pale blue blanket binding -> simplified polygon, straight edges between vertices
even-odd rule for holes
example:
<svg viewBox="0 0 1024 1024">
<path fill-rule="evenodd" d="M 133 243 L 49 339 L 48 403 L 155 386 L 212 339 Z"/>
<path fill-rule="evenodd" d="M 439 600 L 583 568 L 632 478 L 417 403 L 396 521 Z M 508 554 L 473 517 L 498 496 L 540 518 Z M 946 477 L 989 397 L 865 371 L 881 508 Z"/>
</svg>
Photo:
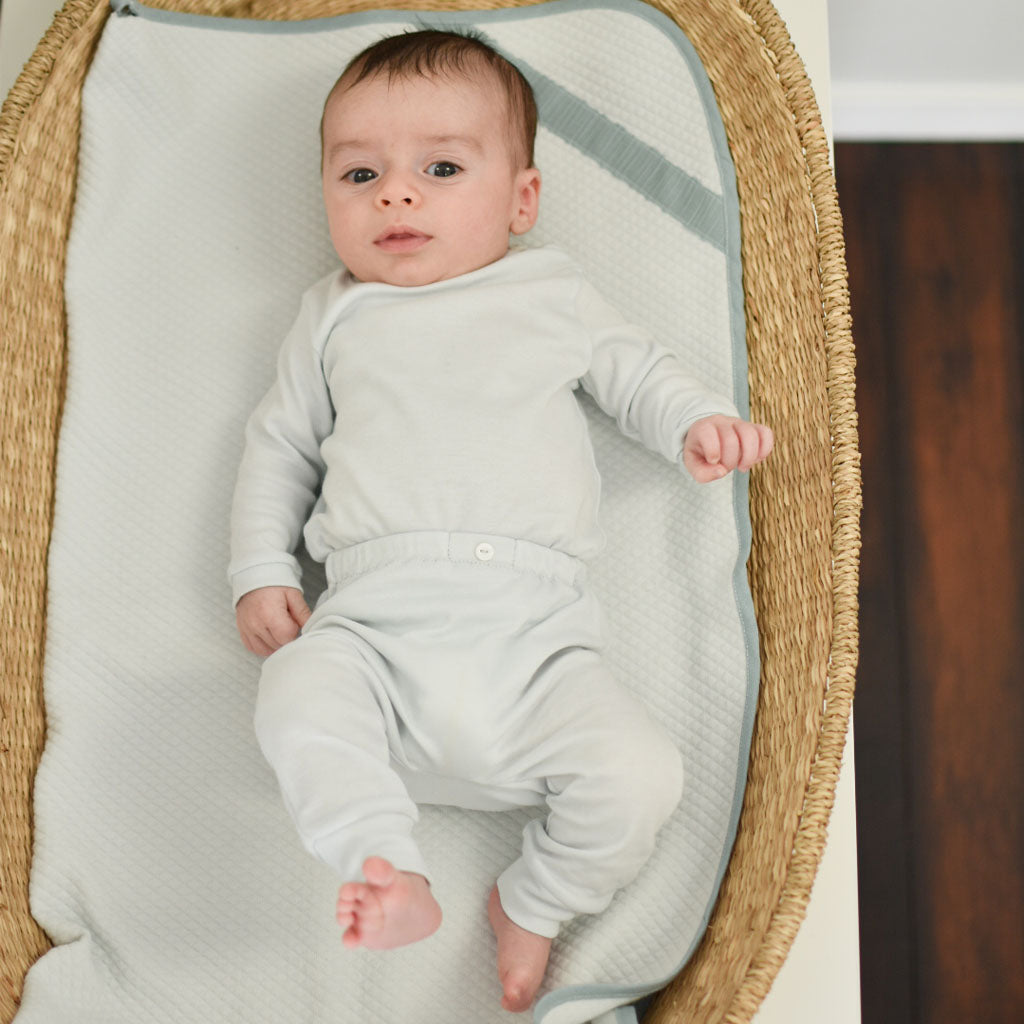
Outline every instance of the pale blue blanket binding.
<svg viewBox="0 0 1024 1024">
<path fill-rule="evenodd" d="M 337 27 L 341 20 L 354 24 L 418 23 L 425 27 L 483 26 L 509 18 L 522 19 L 569 11 L 609 9 L 630 13 L 657 28 L 675 45 L 696 83 L 713 143 L 724 195 L 718 196 L 627 130 L 509 52 L 504 54 L 522 70 L 536 92 L 541 123 L 727 256 L 734 377 L 734 401 L 744 415 L 749 412 L 739 210 L 734 169 L 725 132 L 709 79 L 692 44 L 672 20 L 640 0 L 554 0 L 541 6 L 494 11 L 420 12 L 377 10 L 295 22 L 275 22 L 188 14 L 148 8 L 135 0 L 111 0 L 111 8 L 118 17 L 133 16 L 153 21 L 227 31 L 285 34 L 317 32 Z M 743 627 L 747 657 L 748 685 L 735 793 L 726 846 L 713 889 L 716 897 L 735 839 L 743 793 L 759 683 L 759 650 L 756 621 L 745 574 L 751 539 L 747 476 L 737 473 L 733 507 L 739 536 L 739 553 L 733 577 L 735 599 Z M 567 1001 L 609 998 L 641 999 L 666 985 L 688 961 L 707 925 L 714 903 L 710 900 L 699 935 L 671 975 L 632 986 L 606 985 L 571 986 L 548 993 L 535 1007 L 536 1019 Z M 616 1024 L 637 1024 L 637 1012 L 634 1006 L 621 1006 L 609 1018 Z"/>
</svg>

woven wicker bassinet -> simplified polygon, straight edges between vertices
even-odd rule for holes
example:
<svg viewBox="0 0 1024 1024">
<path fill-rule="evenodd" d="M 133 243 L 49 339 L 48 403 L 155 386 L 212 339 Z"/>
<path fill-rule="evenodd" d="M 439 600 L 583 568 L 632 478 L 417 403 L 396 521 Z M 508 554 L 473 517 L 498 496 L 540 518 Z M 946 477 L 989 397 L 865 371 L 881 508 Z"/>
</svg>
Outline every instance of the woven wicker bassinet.
<svg viewBox="0 0 1024 1024">
<path fill-rule="evenodd" d="M 821 119 L 808 79 L 776 9 L 766 0 L 648 0 L 682 25 L 701 57 L 713 84 L 736 167 L 740 199 L 752 418 L 776 426 L 777 450 L 751 478 L 752 553 L 749 572 L 762 642 L 761 690 L 739 833 L 710 927 L 696 955 L 647 1015 L 648 1024 L 750 1021 L 785 958 L 804 914 L 824 842 L 851 707 L 857 646 L 856 609 L 860 492 L 854 399 L 854 367 L 841 222 Z M 44 740 L 42 668 L 46 619 L 47 553 L 52 518 L 54 467 L 65 377 L 64 265 L 76 176 L 81 86 L 108 12 L 108 0 L 68 0 L 5 102 L 0 123 L 0 426 L 3 432 L 0 471 L 0 625 L 4 647 L 0 680 L 0 797 L 4 806 L 0 870 L 0 1022 L 10 1024 L 27 969 L 49 946 L 29 912 L 28 881 L 32 843 L 32 784 Z M 474 9 L 520 4 L 465 0 L 148 0 L 150 5 L 197 13 L 255 18 L 304 19 L 375 7 Z"/>
</svg>

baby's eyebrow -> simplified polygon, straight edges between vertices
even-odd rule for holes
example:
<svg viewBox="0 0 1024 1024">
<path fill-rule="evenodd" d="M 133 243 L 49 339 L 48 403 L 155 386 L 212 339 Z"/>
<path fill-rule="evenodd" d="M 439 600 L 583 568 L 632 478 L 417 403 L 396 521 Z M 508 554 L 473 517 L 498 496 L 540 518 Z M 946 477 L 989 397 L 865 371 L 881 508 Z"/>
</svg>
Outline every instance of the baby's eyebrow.
<svg viewBox="0 0 1024 1024">
<path fill-rule="evenodd" d="M 433 146 L 441 146 L 453 144 L 466 146 L 479 152 L 482 150 L 482 146 L 476 137 L 469 135 L 449 134 L 451 135 L 443 135 L 427 136 L 423 138 L 423 143 Z"/>
<path fill-rule="evenodd" d="M 432 148 L 450 145 L 460 145 L 471 149 L 478 153 L 482 152 L 483 148 L 477 137 L 464 134 L 424 135 L 417 140 L 421 145 Z M 368 140 L 354 138 L 340 140 L 331 145 L 326 155 L 326 161 L 332 161 L 339 152 L 350 150 L 364 151 L 373 147 L 373 143 Z"/>
<path fill-rule="evenodd" d="M 349 149 L 359 149 L 364 150 L 369 147 L 369 143 L 358 139 L 341 140 L 331 145 L 327 152 L 326 159 L 331 160 L 340 152 Z"/>
</svg>

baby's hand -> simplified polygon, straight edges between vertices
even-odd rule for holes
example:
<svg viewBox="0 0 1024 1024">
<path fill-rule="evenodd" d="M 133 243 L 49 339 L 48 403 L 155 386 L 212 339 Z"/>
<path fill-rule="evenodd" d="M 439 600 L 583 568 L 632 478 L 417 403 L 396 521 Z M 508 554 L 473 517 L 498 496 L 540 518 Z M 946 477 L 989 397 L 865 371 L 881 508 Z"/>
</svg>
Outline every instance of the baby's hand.
<svg viewBox="0 0 1024 1024">
<path fill-rule="evenodd" d="M 747 470 L 767 457 L 773 447 L 774 437 L 769 427 L 722 415 L 715 415 L 697 421 L 687 432 L 683 450 L 684 464 L 697 482 L 704 483 L 720 479 L 734 469 Z"/>
<path fill-rule="evenodd" d="M 300 590 L 291 587 L 271 586 L 249 591 L 240 599 L 236 607 L 236 621 L 240 635 L 247 649 L 262 657 L 266 657 L 296 637 L 311 613 Z"/>
</svg>

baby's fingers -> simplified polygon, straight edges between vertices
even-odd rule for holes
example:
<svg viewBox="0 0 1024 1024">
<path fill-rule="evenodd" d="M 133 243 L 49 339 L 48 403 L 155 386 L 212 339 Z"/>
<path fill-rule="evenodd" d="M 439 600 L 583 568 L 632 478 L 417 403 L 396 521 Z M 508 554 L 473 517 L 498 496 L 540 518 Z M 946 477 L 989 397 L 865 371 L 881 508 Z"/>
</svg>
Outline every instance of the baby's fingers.
<svg viewBox="0 0 1024 1024">
<path fill-rule="evenodd" d="M 288 612 L 285 611 L 277 615 L 268 623 L 263 635 L 266 642 L 275 650 L 296 638 L 300 631 L 300 626 Z"/>
<path fill-rule="evenodd" d="M 736 468 L 741 462 L 743 443 L 742 433 L 739 428 L 741 424 L 730 422 L 718 426 L 719 440 L 721 452 L 721 456 L 719 461 L 723 477 L 728 472 Z"/>
<path fill-rule="evenodd" d="M 301 628 L 311 616 L 311 612 L 307 604 L 301 591 L 289 588 L 286 592 L 287 607 L 290 614 L 295 623 Z"/>
<path fill-rule="evenodd" d="M 242 633 L 242 639 L 245 647 L 251 652 L 262 658 L 268 657 L 273 652 L 274 648 L 270 646 L 266 640 L 261 637 L 259 633 L 246 631 Z"/>
<path fill-rule="evenodd" d="M 744 472 L 767 457 L 773 446 L 773 434 L 768 427 L 733 418 L 714 416 L 697 422 L 691 429 L 684 444 L 684 462 L 697 483 L 705 483 L 720 479 L 736 468 Z"/>
<path fill-rule="evenodd" d="M 717 466 L 722 458 L 722 449 L 720 432 L 712 422 L 702 422 L 697 424 L 694 430 L 693 448 L 707 466 Z"/>
<path fill-rule="evenodd" d="M 740 451 L 738 462 L 736 468 L 746 471 L 765 459 L 770 452 L 773 445 L 774 438 L 770 428 L 759 424 L 744 423 L 737 427 L 737 433 L 739 437 Z"/>
<path fill-rule="evenodd" d="M 711 418 L 697 422 L 688 432 L 684 446 L 683 457 L 684 463 L 695 480 L 700 483 L 706 483 L 720 478 L 727 472 L 720 464 L 723 456 L 722 447 L 722 434 Z"/>
</svg>

